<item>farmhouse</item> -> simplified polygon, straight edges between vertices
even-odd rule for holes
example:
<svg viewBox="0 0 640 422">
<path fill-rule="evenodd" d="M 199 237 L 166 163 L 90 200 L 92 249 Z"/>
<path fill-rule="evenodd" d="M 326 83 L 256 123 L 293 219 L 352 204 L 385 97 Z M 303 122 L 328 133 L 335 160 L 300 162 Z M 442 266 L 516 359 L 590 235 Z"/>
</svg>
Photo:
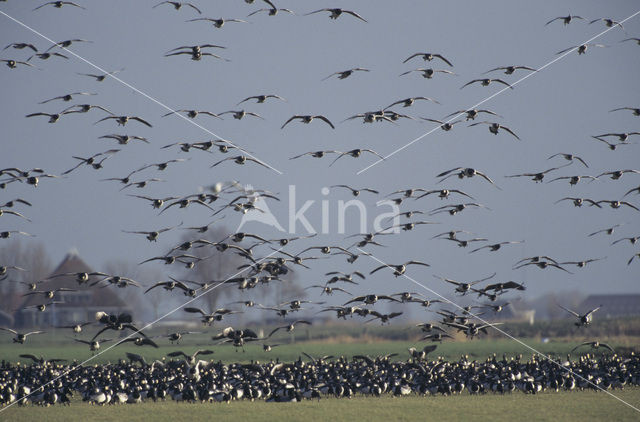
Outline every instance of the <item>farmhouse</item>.
<svg viewBox="0 0 640 422">
<path fill-rule="evenodd" d="M 49 277 L 61 274 L 72 274 L 53 278 L 46 282 L 38 285 L 38 290 L 45 291 L 51 291 L 61 288 L 75 289 L 77 291 L 70 291 L 56 292 L 53 299 L 48 299 L 40 294 L 26 296 L 23 302 L 14 316 L 16 327 L 37 327 L 71 325 L 95 320 L 95 312 L 102 311 L 109 313 L 131 312 L 131 307 L 117 295 L 112 286 L 103 288 L 98 286 L 88 287 L 94 282 L 100 279 L 94 276 L 90 277 L 88 282 L 80 284 L 76 281 L 76 273 L 90 273 L 94 271 L 78 256 L 77 252 L 69 252 Z M 50 305 L 43 313 L 32 306 L 52 302 L 63 302 Z"/>
</svg>

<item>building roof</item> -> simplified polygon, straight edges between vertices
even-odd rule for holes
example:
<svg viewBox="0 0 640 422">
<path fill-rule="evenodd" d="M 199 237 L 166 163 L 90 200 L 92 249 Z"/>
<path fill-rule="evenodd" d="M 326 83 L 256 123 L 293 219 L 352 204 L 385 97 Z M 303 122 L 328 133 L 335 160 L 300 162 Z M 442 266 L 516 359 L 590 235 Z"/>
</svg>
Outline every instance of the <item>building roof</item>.
<svg viewBox="0 0 640 422">
<path fill-rule="evenodd" d="M 590 295 L 582 302 L 579 308 L 575 312 L 585 312 L 591 309 L 601 306 L 599 313 L 609 317 L 620 316 L 627 316 L 640 315 L 640 294 L 603 294 L 599 295 Z"/>
</svg>

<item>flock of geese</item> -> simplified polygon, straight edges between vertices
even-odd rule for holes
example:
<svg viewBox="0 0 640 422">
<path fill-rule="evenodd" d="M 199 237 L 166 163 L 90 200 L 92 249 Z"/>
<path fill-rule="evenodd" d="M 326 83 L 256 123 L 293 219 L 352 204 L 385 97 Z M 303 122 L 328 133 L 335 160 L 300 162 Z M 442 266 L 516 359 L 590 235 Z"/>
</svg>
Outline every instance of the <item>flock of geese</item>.
<svg viewBox="0 0 640 422">
<path fill-rule="evenodd" d="M 164 180 L 157 176 L 170 166 L 188 166 L 191 158 L 172 158 L 100 179 L 117 185 L 131 201 L 146 202 L 155 214 L 174 213 L 176 224 L 152 230 L 125 230 L 127 234 L 144 236 L 153 246 L 167 232 L 188 228 L 195 236 L 139 263 L 159 262 L 169 270 L 196 267 L 217 253 L 232 254 L 243 259 L 242 272 L 229 278 L 197 281 L 167 275 L 167 279 L 149 285 L 122 275 L 103 272 L 55 274 L 46 279 L 24 282 L 24 295 L 42 297 L 42 303 L 28 306 L 45 313 L 73 288 L 48 288 L 56 278 L 73 276 L 81 288 L 144 289 L 145 294 L 157 288 L 189 300 L 225 285 L 237 288 L 242 296 L 258 286 L 288 283 L 289 274 L 316 266 L 328 269 L 323 282 L 306 286 L 306 290 L 324 298 L 339 298 L 334 304 L 297 297 L 278 304 L 258 303 L 247 299 L 212 310 L 187 305 L 181 311 L 208 327 L 236 313 L 255 313 L 256 319 L 281 318 L 282 324 L 263 336 L 255 329 L 226 327 L 211 337 L 216 345 L 225 344 L 242 349 L 246 343 L 257 342 L 269 353 L 279 335 L 314 323 L 314 319 L 297 317 L 301 311 L 335 314 L 337 319 L 360 318 L 365 323 L 389 324 L 410 306 L 420 310 L 428 321 L 414 326 L 422 341 L 441 342 L 460 334 L 472 340 L 501 324 L 489 322 L 506 307 L 509 293 L 526 291 L 525 283 L 498 278 L 496 273 L 465 281 L 433 274 L 454 297 L 475 296 L 477 304 L 464 307 L 414 291 L 352 293 L 353 286 L 366 290 L 366 279 L 376 273 L 395 278 L 423 275 L 431 264 L 415 256 L 402 263 L 387 264 L 379 261 L 370 269 L 374 247 L 384 247 L 384 240 L 440 222 L 425 219 L 491 209 L 462 189 L 407 186 L 387 194 L 378 188 L 335 184 L 330 190 L 343 190 L 355 197 L 372 195 L 412 209 L 399 212 L 383 230 L 347 236 L 342 244 L 308 244 L 315 235 L 274 238 L 262 233 L 235 232 L 215 241 L 205 237 L 209 229 L 230 213 L 266 212 L 259 207 L 261 202 L 282 200 L 279 195 L 263 189 L 247 188 L 236 182 L 219 183 L 199 192 L 155 196 L 144 189 Z M 311 358 L 311 362 L 224 365 L 196 359 L 214 352 L 203 349 L 190 356 L 180 350 L 167 355 L 178 360 L 148 364 L 141 355 L 127 354 L 132 363 L 75 368 L 33 356 L 34 365 L 16 367 L 7 363 L 1 368 L 0 387 L 3 403 L 64 403 L 75 390 L 86 400 L 101 404 L 171 397 L 177 400 L 226 401 L 243 398 L 291 401 L 328 394 L 346 398 L 354 394 L 439 394 L 523 391 L 533 393 L 548 389 L 613 388 L 639 383 L 640 365 L 636 357 L 623 359 L 607 344 L 591 340 L 575 346 L 607 349 L 613 357 L 586 356 L 566 364 L 550 360 L 490 359 L 486 362 L 429 362 L 425 357 L 436 345 L 409 349 L 410 360 L 404 363 L 385 357 Z M 152 118 L 116 113 L 96 103 L 73 104 L 80 99 L 90 101 L 99 93 L 75 90 L 37 102 L 33 106 L 57 106 L 57 112 L 35 111 L 25 118 L 44 117 L 51 124 L 85 113 L 101 113 L 92 125 L 117 128 L 119 133 L 105 133 L 100 139 L 113 141 L 119 146 L 85 157 L 73 155 L 73 166 L 55 175 L 42 168 L 7 167 L 0 169 L 1 195 L 23 195 L 25 185 L 42 189 L 41 180 L 79 177 L 83 169 L 101 170 L 116 160 L 130 142 L 152 143 L 151 136 L 122 134 L 119 129 L 153 129 Z M 488 119 L 503 117 L 490 109 L 461 109 L 440 119 L 412 117 L 397 110 L 411 110 L 418 102 L 441 103 L 433 98 L 418 96 L 395 101 L 386 107 L 358 113 L 341 121 L 360 119 L 368 125 L 382 122 L 397 125 L 406 120 L 433 122 L 444 131 L 456 130 L 455 125 L 483 126 L 494 135 L 505 133 L 517 142 L 524 139 L 512 128 L 491 120 L 475 121 L 481 115 Z M 88 326 L 99 327 L 93 334 L 73 339 L 96 353 L 105 342 L 157 348 L 159 340 L 144 333 L 135 315 L 98 313 L 94 321 L 80 321 L 62 328 L 83 336 Z M 590 167 L 587 160 L 572 153 L 556 152 L 547 158 L 562 163 L 549 168 L 505 176 L 543 182 L 568 181 L 569 186 L 606 179 L 617 181 L 640 173 L 639 169 L 616 169 L 582 175 Z M 253 164 L 271 168 L 241 146 L 224 139 L 192 142 L 178 141 L 159 148 L 182 154 L 205 153 L 233 154 L 212 163 L 211 168 L 231 162 L 238 165 Z M 4 48 L 3 54 L 29 51 L 30 57 L 0 59 L 13 71 L 29 71 L 35 60 L 71 60 L 64 49 L 87 39 L 69 39 L 39 48 L 33 43 L 16 40 Z M 451 229 L 430 238 L 469 249 L 469 254 L 493 253 L 525 243 L 524 239 L 489 239 L 465 230 Z M 640 211 L 636 200 L 640 186 L 630 186 L 621 198 L 597 199 L 568 196 L 557 199 L 556 204 Z M 513 270 L 531 266 L 570 273 L 569 266 L 582 268 L 606 257 L 571 260 L 533 255 L 513 263 Z M 327 12 L 330 19 L 350 19 L 357 25 L 370 24 L 358 11 L 324 8 L 304 13 L 276 7 L 270 0 L 257 0 L 263 7 L 248 15 L 281 13 L 311 15 Z M 165 119 L 177 114 L 189 118 L 265 120 L 260 114 L 242 109 L 217 112 L 193 109 L 178 109 L 160 116 Z M 30 221 L 31 202 L 19 196 L 0 205 L 2 227 Z M 293 156 L 289 160 L 334 157 L 328 168 L 344 157 L 358 158 L 366 154 L 386 161 L 384 155 L 364 147 L 346 151 L 330 150 L 307 151 Z M 486 171 L 460 165 L 436 174 L 436 184 L 476 177 L 496 188 L 502 190 Z M 502 78 L 477 78 L 464 83 L 460 89 L 473 85 L 515 87 L 505 79 L 516 72 L 537 72 L 536 68 L 522 65 L 498 66 L 484 73 L 503 71 Z M 208 57 L 225 60 L 207 49 L 225 50 L 223 46 L 208 43 L 171 48 L 165 57 L 186 56 L 196 62 Z M 629 145 L 640 132 L 614 133 L 593 134 L 593 139 L 606 144 L 610 150 Z M 197 205 L 217 218 L 193 227 L 181 227 L 185 212 Z M 283 131 L 289 124 L 321 122 L 336 130 L 336 125 L 323 114 L 293 114 L 279 127 Z M 453 59 L 440 53 L 411 52 L 404 64 L 420 59 L 453 68 Z M 557 303 L 584 331 L 600 308 L 576 311 Z M 460 76 L 451 70 L 419 67 L 405 71 L 401 76 L 417 73 L 427 79 Z M 635 234 L 611 240 L 613 245 L 628 243 L 628 266 L 640 263 L 640 253 L 632 249 L 640 237 Z M 0 326 L 19 348 L 29 337 L 47 332 L 47 326 L 26 332 Z M 0 262 L 0 283 L 11 283 L 29 269 Z M 183 9 L 202 15 L 200 4 L 164 1 L 151 7 L 173 12 Z M 249 95 L 236 104 L 288 101 L 278 94 Z M 221 29 L 225 23 L 247 23 L 244 19 L 197 17 L 186 22 L 205 22 Z M 86 8 L 74 2 L 50 1 L 33 9 L 39 13 L 55 8 Z M 356 67 L 332 73 L 321 80 L 351 78 L 370 69 Z M 621 104 L 610 112 L 627 112 L 630 120 L 640 116 L 639 106 Z M 35 235 L 11 227 L 0 232 L 0 238 Z M 621 223 L 591 233 L 586 237 L 611 236 Z M 581 16 L 571 15 L 552 19 L 545 25 L 568 24 Z M 102 82 L 123 69 L 102 74 L 78 74 Z M 623 29 L 623 24 L 606 17 L 589 21 Z M 172 344 L 193 332 L 179 331 L 163 337 Z M 436 197 L 447 204 L 421 208 L 418 204 Z M 588 46 L 604 47 L 591 43 L 564 49 L 584 54 Z M 338 271 L 338 258 L 354 266 L 349 272 Z M 381 303 L 393 304 L 393 313 L 374 305 Z M 579 166 L 582 171 L 567 175 L 559 173 Z M 423 215 L 425 220 L 411 220 L 416 215 Z"/>
</svg>

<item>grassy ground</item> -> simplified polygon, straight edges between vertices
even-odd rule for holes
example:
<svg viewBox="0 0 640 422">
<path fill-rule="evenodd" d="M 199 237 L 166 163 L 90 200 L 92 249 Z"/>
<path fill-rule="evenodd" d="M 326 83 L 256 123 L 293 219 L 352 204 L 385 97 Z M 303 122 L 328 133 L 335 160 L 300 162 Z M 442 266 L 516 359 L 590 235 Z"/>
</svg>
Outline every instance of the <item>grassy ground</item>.
<svg viewBox="0 0 640 422">
<path fill-rule="evenodd" d="M 49 408 L 30 406 L 23 407 L 13 406 L 0 412 L 0 419 L 11 421 L 60 421 L 89 420 L 93 422 L 119 420 L 134 421 L 152 420 L 156 422 L 182 420 L 248 420 L 252 422 L 273 421 L 283 422 L 304 420 L 308 422 L 332 420 L 395 421 L 437 420 L 442 421 L 477 420 L 508 421 L 516 420 L 539 421 L 582 421 L 593 420 L 638 421 L 640 413 L 605 393 L 585 391 L 527 395 L 519 393 L 502 396 L 496 395 L 472 396 L 465 394 L 458 396 L 419 397 L 415 396 L 396 398 L 389 396 L 379 398 L 327 399 L 297 403 L 234 402 L 230 403 L 194 404 L 169 402 L 147 403 L 134 405 L 92 406 L 85 403 L 74 403 L 69 407 L 56 406 Z M 628 388 L 623 391 L 614 391 L 615 396 L 640 409 L 640 388 Z"/>
<path fill-rule="evenodd" d="M 265 361 L 270 359 L 286 361 L 295 360 L 305 352 L 313 356 L 329 355 L 350 357 L 360 354 L 373 356 L 394 353 L 399 355 L 394 359 L 405 360 L 409 357 L 407 350 L 410 347 L 422 348 L 431 342 L 353 340 L 346 338 L 338 338 L 331 341 L 306 341 L 287 344 L 292 338 L 286 336 L 274 339 L 269 344 L 284 343 L 269 352 L 264 352 L 261 345 L 251 344 L 245 346 L 245 353 L 227 344 L 214 345 L 209 336 L 199 335 L 185 338 L 180 345 L 170 345 L 167 340 L 156 340 L 161 346 L 157 349 L 148 346 L 140 347 L 127 343 L 113 348 L 95 357 L 90 363 L 114 362 L 125 358 L 125 352 L 132 352 L 142 355 L 149 361 L 163 358 L 168 353 L 178 350 L 191 353 L 199 349 L 214 349 L 214 354 L 206 357 L 216 361 L 231 362 Z M 47 334 L 30 337 L 28 342 L 22 345 L 9 342 L 0 343 L 0 358 L 12 362 L 31 362 L 18 356 L 27 353 L 49 359 L 56 358 L 83 361 L 93 356 L 87 346 L 64 337 Z M 477 339 L 467 342 L 463 337 L 453 342 L 436 343 L 439 347 L 430 357 L 442 356 L 447 359 L 457 359 L 466 354 L 472 359 L 484 359 L 495 352 L 500 358 L 503 353 L 509 356 L 521 354 L 528 359 L 534 352 L 525 346 L 512 340 L 504 339 Z M 557 341 L 543 343 L 536 339 L 521 339 L 523 343 L 544 354 L 554 354 L 564 356 L 581 341 L 576 340 L 563 342 Z M 103 344 L 103 350 L 114 344 L 114 341 Z M 608 341 L 614 347 L 623 344 L 615 341 Z M 577 351 L 588 352 L 586 347 Z"/>
</svg>

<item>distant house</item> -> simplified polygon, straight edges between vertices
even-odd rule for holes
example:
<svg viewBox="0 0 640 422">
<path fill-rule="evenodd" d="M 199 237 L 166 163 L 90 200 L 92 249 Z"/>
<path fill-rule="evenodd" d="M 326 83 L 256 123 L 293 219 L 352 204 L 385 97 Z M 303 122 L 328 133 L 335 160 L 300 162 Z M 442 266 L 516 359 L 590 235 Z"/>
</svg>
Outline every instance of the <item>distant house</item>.
<svg viewBox="0 0 640 422">
<path fill-rule="evenodd" d="M 601 308 L 598 312 L 598 317 L 611 318 L 631 316 L 636 316 L 640 315 L 640 294 L 607 294 L 605 295 L 591 295 L 586 298 L 575 311 L 579 313 L 582 313 L 601 306 Z"/>
<path fill-rule="evenodd" d="M 53 278 L 44 283 L 38 284 L 38 291 L 51 291 L 61 288 L 69 288 L 77 291 L 70 291 L 56 292 L 53 299 L 48 299 L 43 295 L 39 294 L 26 296 L 18 311 L 14 315 L 15 325 L 19 327 L 39 327 L 69 325 L 95 321 L 95 312 L 102 311 L 109 313 L 132 312 L 131 307 L 116 294 L 111 286 L 103 288 L 99 285 L 89 287 L 92 283 L 101 279 L 96 276 L 90 277 L 88 282 L 80 284 L 76 281 L 76 274 L 95 272 L 74 252 L 69 252 L 49 277 L 61 274 L 72 274 Z M 52 301 L 61 302 L 48 306 L 43 313 L 32 306 Z"/>
</svg>

